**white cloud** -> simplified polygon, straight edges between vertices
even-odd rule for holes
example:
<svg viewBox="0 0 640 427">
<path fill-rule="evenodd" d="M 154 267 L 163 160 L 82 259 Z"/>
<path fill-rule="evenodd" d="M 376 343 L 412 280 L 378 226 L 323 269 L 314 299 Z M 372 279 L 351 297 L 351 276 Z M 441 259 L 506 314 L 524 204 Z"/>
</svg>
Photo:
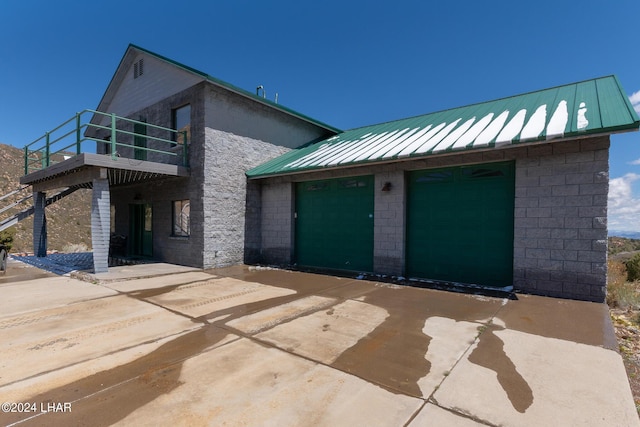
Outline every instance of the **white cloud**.
<svg viewBox="0 0 640 427">
<path fill-rule="evenodd" d="M 632 165 L 640 165 L 640 159 L 636 159 L 638 160 L 635 160 L 631 162 L 628 162 Z"/>
<path fill-rule="evenodd" d="M 633 93 L 629 98 L 635 110 L 639 115 L 640 113 L 640 91 L 636 91 L 638 92 Z"/>
<path fill-rule="evenodd" d="M 640 198 L 634 198 L 633 188 L 633 183 L 640 180 L 640 174 L 629 173 L 621 177 L 610 179 L 609 186 L 608 213 L 608 227 L 610 230 L 627 231 L 640 231 Z"/>
</svg>

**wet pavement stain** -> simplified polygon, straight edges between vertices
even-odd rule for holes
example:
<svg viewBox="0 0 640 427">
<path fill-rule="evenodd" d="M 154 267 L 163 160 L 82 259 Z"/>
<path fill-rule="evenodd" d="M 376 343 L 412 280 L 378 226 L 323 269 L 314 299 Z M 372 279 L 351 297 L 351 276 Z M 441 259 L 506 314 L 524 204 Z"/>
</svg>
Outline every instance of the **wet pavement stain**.
<svg viewBox="0 0 640 427">
<path fill-rule="evenodd" d="M 472 298 L 439 291 L 410 288 L 397 288 L 382 286 L 364 295 L 364 302 L 385 309 L 389 314 L 385 321 L 355 345 L 344 352 L 334 362 L 332 366 L 384 387 L 396 393 L 402 393 L 417 397 L 424 397 L 418 382 L 430 372 L 432 363 L 425 358 L 432 338 L 422 331 L 428 318 L 436 316 L 447 318 L 457 321 L 468 321 L 475 322 L 492 317 L 502 304 L 500 300 L 479 301 Z"/>
<path fill-rule="evenodd" d="M 504 351 L 504 343 L 495 333 L 495 331 L 505 329 L 495 325 L 491 325 L 481 332 L 477 346 L 472 352 L 468 359 L 472 363 L 486 368 L 495 372 L 499 383 L 506 393 L 512 405 L 518 412 L 523 413 L 532 405 L 534 398 L 532 390 L 524 378 L 520 375 L 512 361 Z"/>
<path fill-rule="evenodd" d="M 23 425 L 44 425 L 51 426 L 88 425 L 99 427 L 112 425 L 162 395 L 171 392 L 182 384 L 179 380 L 183 362 L 207 350 L 235 332 L 241 332 L 226 326 L 227 322 L 258 311 L 279 306 L 310 294 L 309 284 L 299 286 L 298 284 L 285 282 L 285 287 L 296 291 L 301 287 L 306 291 L 300 293 L 242 304 L 213 312 L 193 320 L 203 323 L 203 327 L 175 338 L 148 354 L 128 363 L 95 374 L 66 385 L 29 398 L 28 401 L 43 402 L 49 401 L 60 402 L 74 402 L 72 412 L 63 414 L 47 414 L 25 421 Z M 134 298 L 141 299 L 167 292 L 176 287 L 170 286 L 146 292 L 137 292 L 125 293 Z M 28 418 L 28 414 L 11 414 L 6 421 L 9 424 Z M 323 288 L 322 280 L 312 282 L 311 286 L 313 290 Z M 334 283 L 329 280 L 331 285 L 324 288 L 331 288 Z M 338 285 L 348 284 L 347 280 Z M 270 282 L 275 278 L 270 274 Z M 100 418 L 96 419 L 96 414 L 100 414 Z"/>
<path fill-rule="evenodd" d="M 617 343 L 609 315 L 608 307 L 604 304 L 553 298 L 530 295 L 519 295 L 517 301 L 512 301 L 501 309 L 497 316 L 505 324 L 507 329 L 514 330 L 530 334 L 580 343 L 590 345 L 600 346 L 611 349 L 617 349 Z"/>
<path fill-rule="evenodd" d="M 188 358 L 196 355 L 219 342 L 229 334 L 227 331 L 211 326 L 205 326 L 166 343 L 144 356 L 128 363 L 103 371 L 63 386 L 29 398 L 33 402 L 74 402 L 72 412 L 63 414 L 46 414 L 27 421 L 24 425 L 66 426 L 71 425 L 109 426 L 123 419 L 129 414 L 160 396 L 169 392 L 180 386 L 180 375 L 182 363 Z M 9 424 L 27 418 L 28 414 L 9 414 L 5 421 Z"/>
<path fill-rule="evenodd" d="M 109 369 L 30 398 L 30 401 L 74 402 L 73 412 L 65 414 L 47 414 L 28 421 L 23 425 L 81 425 L 104 426 L 116 423 L 160 396 L 169 393 L 181 386 L 180 375 L 185 361 L 209 349 L 229 336 L 251 337 L 226 325 L 229 322 L 249 314 L 275 307 L 311 295 L 332 295 L 342 301 L 353 298 L 385 309 L 389 314 L 386 320 L 369 334 L 339 356 L 331 366 L 397 393 L 423 397 L 417 382 L 430 372 L 431 364 L 425 357 L 431 338 L 423 333 L 425 322 L 431 315 L 475 322 L 492 317 L 502 304 L 500 300 L 481 301 L 439 291 L 410 288 L 392 288 L 368 282 L 317 275 L 271 271 L 246 272 L 242 270 L 238 273 L 245 280 L 293 290 L 298 293 L 238 305 L 215 311 L 191 320 L 204 324 L 201 328 L 178 337 L 162 345 L 150 353 L 128 363 Z M 180 286 L 170 286 L 153 290 L 124 293 L 141 300 L 173 291 Z M 321 308 L 329 316 L 333 309 Z M 14 422 L 27 417 L 23 416 L 7 421 Z M 310 336 L 324 332 L 309 331 Z"/>
</svg>

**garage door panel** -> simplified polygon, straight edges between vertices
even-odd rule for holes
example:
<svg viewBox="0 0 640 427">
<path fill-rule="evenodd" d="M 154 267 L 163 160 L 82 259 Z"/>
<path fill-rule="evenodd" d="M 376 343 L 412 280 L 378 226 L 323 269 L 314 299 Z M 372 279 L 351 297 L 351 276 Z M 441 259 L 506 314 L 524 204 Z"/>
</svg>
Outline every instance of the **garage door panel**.
<svg viewBox="0 0 640 427">
<path fill-rule="evenodd" d="M 296 261 L 299 265 L 325 268 L 361 271 L 372 271 L 373 263 L 373 211 L 374 183 L 373 176 L 364 176 L 300 183 L 296 184 L 296 230 L 295 245 Z"/>
<path fill-rule="evenodd" d="M 433 170 L 415 171 L 408 174 L 407 214 L 407 275 L 437 280 L 480 284 L 488 286 L 504 286 L 512 284 L 514 172 L 512 163 L 491 164 Z"/>
</svg>

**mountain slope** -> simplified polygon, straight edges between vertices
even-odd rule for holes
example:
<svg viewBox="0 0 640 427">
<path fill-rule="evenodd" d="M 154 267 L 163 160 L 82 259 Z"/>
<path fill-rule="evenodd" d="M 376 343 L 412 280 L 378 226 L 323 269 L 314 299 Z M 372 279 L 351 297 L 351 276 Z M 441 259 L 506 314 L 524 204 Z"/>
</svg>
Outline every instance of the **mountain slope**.
<svg viewBox="0 0 640 427">
<path fill-rule="evenodd" d="M 84 245 L 89 248 L 91 247 L 90 213 L 91 205 L 91 190 L 79 190 L 46 208 L 48 232 L 48 250 L 70 251 L 73 245 Z M 24 162 L 22 149 L 0 143 L 0 197 L 20 187 L 19 179 L 24 173 L 23 166 Z M 33 252 L 32 232 L 33 222 L 31 217 L 22 221 L 13 227 L 15 234 L 12 252 Z M 31 194 L 31 190 L 27 189 L 21 193 L 0 201 L 0 210 L 12 202 Z M 33 202 L 29 201 L 0 215 L 0 220 L 5 218 L 18 211 L 29 207 Z"/>
</svg>

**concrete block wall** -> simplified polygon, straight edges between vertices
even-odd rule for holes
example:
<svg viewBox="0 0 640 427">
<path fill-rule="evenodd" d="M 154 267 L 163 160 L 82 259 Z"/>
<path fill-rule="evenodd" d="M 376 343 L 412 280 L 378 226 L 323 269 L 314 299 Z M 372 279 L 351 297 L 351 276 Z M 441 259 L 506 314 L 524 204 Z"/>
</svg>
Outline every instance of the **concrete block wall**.
<svg viewBox="0 0 640 427">
<path fill-rule="evenodd" d="M 245 219 L 244 233 L 245 237 L 244 248 L 244 264 L 255 264 L 260 262 L 260 257 L 262 237 L 261 217 L 262 213 L 262 204 L 261 183 L 258 181 L 247 181 L 246 186 Z"/>
<path fill-rule="evenodd" d="M 528 157 L 516 159 L 516 185 L 514 221 L 514 284 L 516 289 L 537 294 L 565 297 L 599 302 L 604 301 L 606 294 L 607 256 L 607 231 L 608 155 L 609 137 L 603 137 L 530 147 Z"/>
<path fill-rule="evenodd" d="M 181 179 L 163 179 L 114 189 L 112 194 L 116 210 L 117 233 L 128 235 L 128 203 L 151 203 L 153 207 L 153 244 L 154 258 L 169 262 L 205 268 L 218 267 L 256 260 L 260 253 L 261 237 L 261 208 L 259 186 L 247 185 L 246 171 L 299 145 L 328 135 L 328 131 L 302 120 L 252 101 L 204 81 L 144 108 L 126 115 L 137 120 L 142 117 L 150 123 L 171 128 L 172 110 L 187 104 L 191 104 L 191 140 L 189 146 L 190 177 Z M 189 237 L 176 237 L 171 235 L 172 200 L 187 200 L 191 203 L 191 233 Z M 165 156 L 148 153 L 147 160 L 167 162 Z M 176 146 L 174 151 L 181 153 L 182 146 Z M 156 133 L 149 127 L 148 135 Z M 132 151 L 124 154 L 134 156 Z M 149 148 L 156 145 L 149 142 Z M 102 143 L 98 149 L 105 149 Z"/>
<path fill-rule="evenodd" d="M 204 171 L 204 84 L 199 84 L 128 115 L 134 120 L 143 117 L 150 123 L 170 128 L 172 124 L 172 110 L 187 104 L 191 104 L 191 140 L 189 144 L 189 160 L 190 176 L 186 178 L 169 178 L 111 188 L 111 202 L 116 208 L 116 234 L 129 236 L 129 204 L 151 203 L 153 211 L 153 257 L 166 262 L 196 267 L 203 267 L 204 228 L 203 183 Z M 190 200 L 190 237 L 172 237 L 172 202 L 176 200 Z M 149 154 L 148 160 L 166 162 L 166 159 Z M 181 150 L 181 146 L 177 146 L 175 150 Z M 131 161 L 124 158 L 120 161 Z"/>
<path fill-rule="evenodd" d="M 152 205 L 153 258 L 171 263 L 196 267 L 202 267 L 203 222 L 198 219 L 198 211 L 194 211 L 193 204 L 198 201 L 189 197 L 189 178 L 168 178 L 140 184 L 121 187 L 112 187 L 111 192 L 111 202 L 115 207 L 115 233 L 129 237 L 129 205 L 148 203 Z M 172 236 L 172 201 L 190 199 L 191 207 L 190 237 Z"/>
<path fill-rule="evenodd" d="M 373 261 L 374 271 L 384 274 L 399 276 L 404 274 L 405 230 L 405 204 L 404 200 L 405 190 L 404 170 L 393 170 L 391 171 L 382 171 L 375 174 L 374 221 L 374 257 Z M 390 184 L 389 191 L 382 191 L 383 185 Z"/>
<path fill-rule="evenodd" d="M 261 220 L 262 224 L 261 247 L 261 262 L 269 264 L 275 264 L 286 265 L 291 263 L 293 258 L 294 233 L 293 218 L 294 207 L 293 202 L 293 184 L 290 182 L 265 182 L 262 186 L 262 205 Z"/>
<path fill-rule="evenodd" d="M 91 228 L 94 272 L 99 273 L 108 272 L 108 266 L 109 245 L 110 233 L 110 199 L 109 182 L 104 171 L 105 178 L 93 179 L 91 215 Z"/>
<path fill-rule="evenodd" d="M 382 165 L 373 165 L 300 174 L 260 180 L 262 188 L 262 262 L 287 265 L 294 261 L 294 228 L 290 218 L 295 205 L 292 189 L 296 181 L 301 181 L 373 174 L 375 178 L 374 273 L 404 275 L 405 225 L 405 171 L 499 161 L 514 161 L 516 166 L 514 222 L 513 283 L 516 289 L 523 292 L 592 301 L 604 301 L 606 292 L 608 162 L 609 138 L 605 136 L 577 140 L 513 146 L 500 150 L 453 154 Z M 380 191 L 385 182 L 393 184 L 390 192 Z"/>
</svg>

